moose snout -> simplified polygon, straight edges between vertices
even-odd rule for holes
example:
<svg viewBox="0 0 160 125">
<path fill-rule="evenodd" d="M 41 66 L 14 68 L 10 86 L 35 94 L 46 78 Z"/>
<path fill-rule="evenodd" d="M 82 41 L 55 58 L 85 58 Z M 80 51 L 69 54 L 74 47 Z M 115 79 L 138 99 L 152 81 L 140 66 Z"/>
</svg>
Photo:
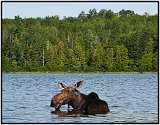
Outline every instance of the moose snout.
<svg viewBox="0 0 160 125">
<path fill-rule="evenodd" d="M 55 102 L 51 101 L 50 107 L 55 107 L 55 110 L 59 110 L 60 108 L 60 104 L 55 104 L 53 103 Z"/>
</svg>

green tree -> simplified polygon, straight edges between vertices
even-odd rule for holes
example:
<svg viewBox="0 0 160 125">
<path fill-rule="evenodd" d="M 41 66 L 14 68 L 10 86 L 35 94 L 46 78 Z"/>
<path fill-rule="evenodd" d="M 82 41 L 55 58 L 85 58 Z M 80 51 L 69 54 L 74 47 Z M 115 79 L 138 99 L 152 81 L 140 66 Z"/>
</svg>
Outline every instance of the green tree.
<svg viewBox="0 0 160 125">
<path fill-rule="evenodd" d="M 81 21 L 85 21 L 87 16 L 84 11 L 81 11 L 81 12 L 78 17 Z"/>
<path fill-rule="evenodd" d="M 103 64 L 104 52 L 103 47 L 99 44 L 97 45 L 96 45 L 94 50 L 93 57 L 93 64 L 96 69 L 102 69 L 103 68 Z"/>
<path fill-rule="evenodd" d="M 108 47 L 104 47 L 104 53 L 103 64 L 106 70 L 108 71 L 112 71 L 113 70 L 114 62 L 114 48 Z"/>
<path fill-rule="evenodd" d="M 128 51 L 126 47 L 122 45 L 120 46 L 116 46 L 116 51 L 115 60 L 115 64 L 116 70 L 121 71 L 127 71 L 128 69 L 129 59 L 128 55 Z"/>
<path fill-rule="evenodd" d="M 158 69 L 159 64 L 158 61 L 158 51 L 155 53 L 154 54 L 152 58 L 152 68 L 153 70 L 151 71 L 157 71 Z"/>
<path fill-rule="evenodd" d="M 77 42 L 75 45 L 74 52 L 78 62 L 78 66 L 82 68 L 83 70 L 86 66 L 86 59 L 85 52 L 82 46 L 82 45 Z"/>
<path fill-rule="evenodd" d="M 38 18 L 22 18 L 19 16 L 15 16 L 15 19 L 2 19 L 2 70 L 7 72 L 18 71 L 90 71 L 96 71 L 98 70 L 105 71 L 158 71 L 158 51 L 159 47 L 158 40 L 159 35 L 158 32 L 158 14 L 154 15 L 140 15 L 136 14 L 131 10 L 122 10 L 118 13 L 115 13 L 111 10 L 102 9 L 98 12 L 94 7 L 94 9 L 90 9 L 88 13 L 83 11 L 81 11 L 78 17 L 65 17 L 61 19 L 57 16 L 47 16 L 44 18 L 36 17 Z M 13 66 L 17 68 L 12 68 Z"/>
<path fill-rule="evenodd" d="M 152 62 L 153 64 L 153 54 L 151 53 L 147 53 L 149 54 L 144 54 L 142 57 L 142 58 L 140 62 L 140 68 L 141 72 L 148 71 L 153 71 L 152 65 L 153 67 Z"/>
</svg>

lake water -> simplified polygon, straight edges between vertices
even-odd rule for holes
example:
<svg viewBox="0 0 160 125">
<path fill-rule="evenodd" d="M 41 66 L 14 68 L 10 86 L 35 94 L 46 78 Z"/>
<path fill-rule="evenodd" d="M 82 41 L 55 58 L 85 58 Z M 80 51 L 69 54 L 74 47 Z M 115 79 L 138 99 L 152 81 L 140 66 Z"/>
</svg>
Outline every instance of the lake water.
<svg viewBox="0 0 160 125">
<path fill-rule="evenodd" d="M 158 74 L 3 74 L 2 77 L 2 123 L 158 123 Z M 66 85 L 72 85 L 81 80 L 85 81 L 79 90 L 79 91 L 85 94 L 89 94 L 91 92 L 95 92 L 99 95 L 100 99 L 107 101 L 110 109 L 110 111 L 108 114 L 86 115 L 68 113 L 67 109 L 67 105 L 61 106 L 61 112 L 56 114 L 50 112 L 55 109 L 50 107 L 50 101 L 53 96 L 60 92 L 60 90 L 57 86 L 58 82 L 66 83 Z"/>
</svg>

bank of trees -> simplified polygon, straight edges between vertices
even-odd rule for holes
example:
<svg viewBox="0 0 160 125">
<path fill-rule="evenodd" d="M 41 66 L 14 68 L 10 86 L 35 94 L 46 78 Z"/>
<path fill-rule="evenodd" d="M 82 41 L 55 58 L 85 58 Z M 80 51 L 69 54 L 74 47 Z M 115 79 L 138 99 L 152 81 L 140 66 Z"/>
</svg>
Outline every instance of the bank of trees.
<svg viewBox="0 0 160 125">
<path fill-rule="evenodd" d="M 61 19 L 57 16 L 48 17 L 42 18 L 22 18 L 18 16 L 15 16 L 15 19 L 2 19 L 2 69 L 4 72 L 25 71 L 64 71 L 68 72 L 79 71 L 87 72 L 92 71 L 135 71 L 139 72 L 150 71 L 158 71 L 158 15 L 149 15 L 146 13 L 142 15 L 135 14 L 134 11 L 128 10 L 122 10 L 118 13 L 114 13 L 110 10 L 101 9 L 98 13 L 96 9 L 90 9 L 87 14 L 83 11 L 76 17 L 65 17 Z"/>
</svg>

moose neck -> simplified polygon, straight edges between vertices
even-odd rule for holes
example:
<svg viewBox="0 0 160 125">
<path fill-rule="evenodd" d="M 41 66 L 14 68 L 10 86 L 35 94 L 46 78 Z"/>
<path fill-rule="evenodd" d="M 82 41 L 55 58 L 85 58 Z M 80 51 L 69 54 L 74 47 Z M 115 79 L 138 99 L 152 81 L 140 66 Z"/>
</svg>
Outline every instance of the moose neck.
<svg viewBox="0 0 160 125">
<path fill-rule="evenodd" d="M 74 91 L 72 100 L 69 102 L 69 106 L 70 105 L 75 109 L 82 109 L 83 106 L 85 102 L 86 96 L 85 94 L 81 93 L 77 90 L 75 91 Z"/>
</svg>

